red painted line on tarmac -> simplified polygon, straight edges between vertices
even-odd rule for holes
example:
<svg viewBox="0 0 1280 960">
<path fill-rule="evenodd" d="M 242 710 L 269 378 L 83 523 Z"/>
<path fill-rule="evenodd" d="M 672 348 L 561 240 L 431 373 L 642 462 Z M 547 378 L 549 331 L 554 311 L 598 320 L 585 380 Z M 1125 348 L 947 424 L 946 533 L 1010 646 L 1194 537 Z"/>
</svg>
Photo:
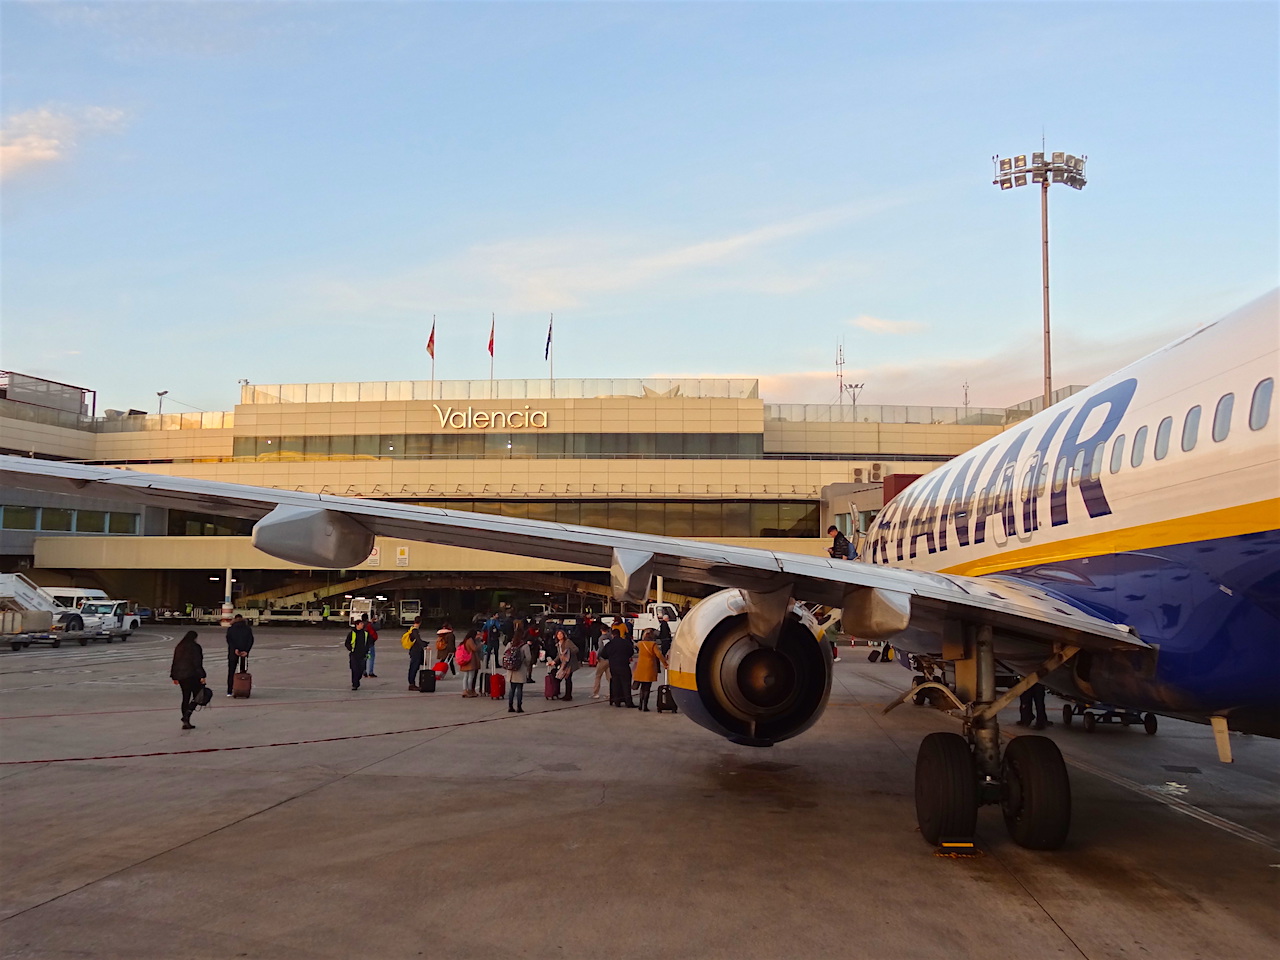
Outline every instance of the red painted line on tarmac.
<svg viewBox="0 0 1280 960">
<path fill-rule="evenodd" d="M 269 743 L 145 753 L 10 761 L 0 761 L 0 766 L 77 762 L 158 757 L 235 751 L 336 742 L 457 728 L 477 724 L 537 716 L 586 706 L 599 705 L 605 701 L 586 701 L 567 707 L 561 707 L 525 714 L 510 714 L 453 723 L 406 729 L 305 740 Z"/>
<path fill-rule="evenodd" d="M 247 698 L 241 698 L 223 706 L 237 708 L 243 708 L 251 705 L 257 707 L 286 706 L 319 703 L 340 703 L 366 701 L 382 701 L 390 699 L 415 699 L 411 694 L 404 694 L 307 700 L 295 701 L 268 701 L 258 700 L 250 704 Z M 0 717 L 0 721 L 15 720 L 126 714 L 140 712 L 170 712 L 172 707 L 156 707 L 154 708 L 132 708 L 119 710 L 65 713 L 42 715 L 19 715 Z"/>
</svg>

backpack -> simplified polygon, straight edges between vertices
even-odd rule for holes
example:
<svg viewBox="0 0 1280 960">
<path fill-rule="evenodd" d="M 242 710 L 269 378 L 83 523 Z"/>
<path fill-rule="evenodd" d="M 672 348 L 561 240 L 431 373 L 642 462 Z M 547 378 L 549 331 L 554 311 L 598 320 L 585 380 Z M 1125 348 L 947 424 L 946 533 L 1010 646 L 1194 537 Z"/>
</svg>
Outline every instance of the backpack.
<svg viewBox="0 0 1280 960">
<path fill-rule="evenodd" d="M 519 669 L 521 664 L 522 658 L 519 652 L 521 648 L 511 645 L 503 652 L 501 660 L 502 668 L 508 671 L 514 671 Z"/>
<path fill-rule="evenodd" d="M 412 633 L 412 629 L 411 629 L 404 632 L 401 640 L 402 646 L 405 650 L 409 650 L 413 647 Z"/>
<path fill-rule="evenodd" d="M 472 661 L 473 654 L 465 644 L 460 645 L 457 650 L 455 656 L 455 662 L 460 666 L 468 664 Z"/>
</svg>

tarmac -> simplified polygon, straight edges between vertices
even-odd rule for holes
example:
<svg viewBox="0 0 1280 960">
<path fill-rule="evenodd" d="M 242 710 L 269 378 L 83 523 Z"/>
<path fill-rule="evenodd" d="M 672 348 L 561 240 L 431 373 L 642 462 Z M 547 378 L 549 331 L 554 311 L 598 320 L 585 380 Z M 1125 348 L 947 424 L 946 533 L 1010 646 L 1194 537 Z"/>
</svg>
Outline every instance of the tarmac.
<svg viewBox="0 0 1280 960">
<path fill-rule="evenodd" d="M 526 688 L 525 714 L 507 714 L 505 702 L 462 698 L 457 677 L 430 694 L 407 692 L 406 658 L 392 629 L 379 642 L 378 674 L 353 693 L 336 629 L 262 629 L 251 659 L 253 698 L 225 699 L 222 630 L 201 630 L 215 700 L 181 731 L 177 688 L 167 679 L 171 647 L 184 628 L 165 626 L 116 644 L 0 652 L 0 956 L 8 958 L 733 958 L 1127 958 L 1243 960 L 1280 956 L 1280 741 L 1233 735 L 1235 764 L 1219 764 L 1208 727 L 1163 719 L 1155 737 L 1136 727 L 1050 728 L 1072 767 L 1074 826 L 1065 850 L 1039 854 L 1011 844 L 996 806 L 980 812 L 979 857 L 941 858 L 918 836 L 913 807 L 913 761 L 922 734 L 958 728 L 953 718 L 908 704 L 884 716 L 880 707 L 911 682 L 907 670 L 848 654 L 836 666 L 831 704 L 814 730 L 770 749 L 736 747 L 680 716 L 613 709 L 590 697 L 589 672 L 579 673 L 572 703 L 544 701 L 539 683 Z"/>
</svg>

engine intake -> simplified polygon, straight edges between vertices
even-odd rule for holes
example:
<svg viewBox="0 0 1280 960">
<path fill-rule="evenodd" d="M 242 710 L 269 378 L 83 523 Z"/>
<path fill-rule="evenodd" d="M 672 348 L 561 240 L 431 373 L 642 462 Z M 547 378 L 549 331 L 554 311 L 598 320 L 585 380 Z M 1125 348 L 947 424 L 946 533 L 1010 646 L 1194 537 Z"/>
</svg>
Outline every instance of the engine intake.
<svg viewBox="0 0 1280 960">
<path fill-rule="evenodd" d="M 682 623 L 673 643 L 670 660 L 672 689 L 680 708 L 699 724 L 737 743 L 765 747 L 803 732 L 819 719 L 829 696 L 831 683 L 831 655 L 828 647 L 818 641 L 819 627 L 805 609 L 793 607 L 787 614 L 775 645 L 765 645 L 749 631 L 746 599 L 738 589 L 722 591 L 700 602 Z"/>
</svg>

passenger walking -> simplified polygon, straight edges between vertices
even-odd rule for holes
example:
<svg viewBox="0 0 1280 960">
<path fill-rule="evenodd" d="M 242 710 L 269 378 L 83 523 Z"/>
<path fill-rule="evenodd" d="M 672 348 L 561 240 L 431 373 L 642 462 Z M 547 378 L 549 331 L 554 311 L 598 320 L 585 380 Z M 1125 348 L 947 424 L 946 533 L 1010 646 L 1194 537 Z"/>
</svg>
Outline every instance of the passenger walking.
<svg viewBox="0 0 1280 960">
<path fill-rule="evenodd" d="M 594 670 L 594 680 L 592 694 L 592 699 L 599 699 L 602 678 L 607 685 L 610 681 L 610 674 L 609 661 L 602 655 L 598 655 Z"/>
<path fill-rule="evenodd" d="M 374 667 L 376 656 L 376 643 L 378 639 L 378 634 L 373 622 L 366 620 L 366 634 L 368 638 L 366 664 L 364 676 L 371 678 L 376 678 Z"/>
<path fill-rule="evenodd" d="M 557 629 L 555 634 L 556 642 L 556 663 L 560 666 L 557 675 L 562 681 L 564 693 L 559 699 L 566 701 L 572 701 L 573 679 L 573 674 L 578 668 L 580 664 L 578 647 L 566 634 L 563 629 Z"/>
<path fill-rule="evenodd" d="M 349 653 L 349 665 L 351 673 L 351 688 L 354 692 L 360 688 L 360 682 L 364 674 L 368 648 L 368 637 L 365 618 L 361 617 L 351 628 L 345 638 L 344 645 Z"/>
<path fill-rule="evenodd" d="M 479 658 L 481 649 L 475 629 L 471 629 L 465 634 L 463 642 L 457 649 L 455 659 L 459 671 L 463 672 L 464 690 L 462 694 L 463 698 L 474 698 L 479 696 L 476 690 L 477 681 L 479 673 Z"/>
<path fill-rule="evenodd" d="M 251 625 L 240 614 L 236 614 L 226 632 L 226 640 L 228 651 L 228 664 L 226 693 L 227 697 L 232 697 L 234 677 L 237 672 L 245 672 L 247 668 L 247 656 L 254 645 L 254 637 Z"/>
<path fill-rule="evenodd" d="M 196 631 L 191 630 L 176 644 L 171 665 L 171 680 L 181 688 L 181 712 L 183 729 L 194 729 L 194 725 L 190 723 L 190 718 L 195 705 L 195 699 L 206 680 L 202 647 L 195 641 L 198 635 Z"/>
<path fill-rule="evenodd" d="M 667 661 L 657 641 L 657 631 L 651 628 L 645 630 L 638 646 L 638 655 L 633 680 L 639 684 L 639 709 L 643 712 L 649 712 L 649 702 L 652 684 L 659 678 L 659 664 L 663 670 L 667 668 Z"/>
<path fill-rule="evenodd" d="M 408 690 L 417 691 L 418 672 L 424 667 L 426 652 L 426 646 L 421 633 L 421 617 L 415 618 L 409 631 L 409 651 Z"/>
<path fill-rule="evenodd" d="M 502 667 L 506 670 L 509 687 L 508 698 L 508 712 L 523 713 L 523 690 L 532 670 L 532 659 L 530 649 L 518 632 L 503 654 Z"/>
<path fill-rule="evenodd" d="M 602 652 L 609 664 L 610 682 L 610 702 L 611 706 L 636 708 L 631 693 L 632 672 L 630 662 L 635 650 L 631 641 L 622 636 L 616 626 Z"/>
</svg>

